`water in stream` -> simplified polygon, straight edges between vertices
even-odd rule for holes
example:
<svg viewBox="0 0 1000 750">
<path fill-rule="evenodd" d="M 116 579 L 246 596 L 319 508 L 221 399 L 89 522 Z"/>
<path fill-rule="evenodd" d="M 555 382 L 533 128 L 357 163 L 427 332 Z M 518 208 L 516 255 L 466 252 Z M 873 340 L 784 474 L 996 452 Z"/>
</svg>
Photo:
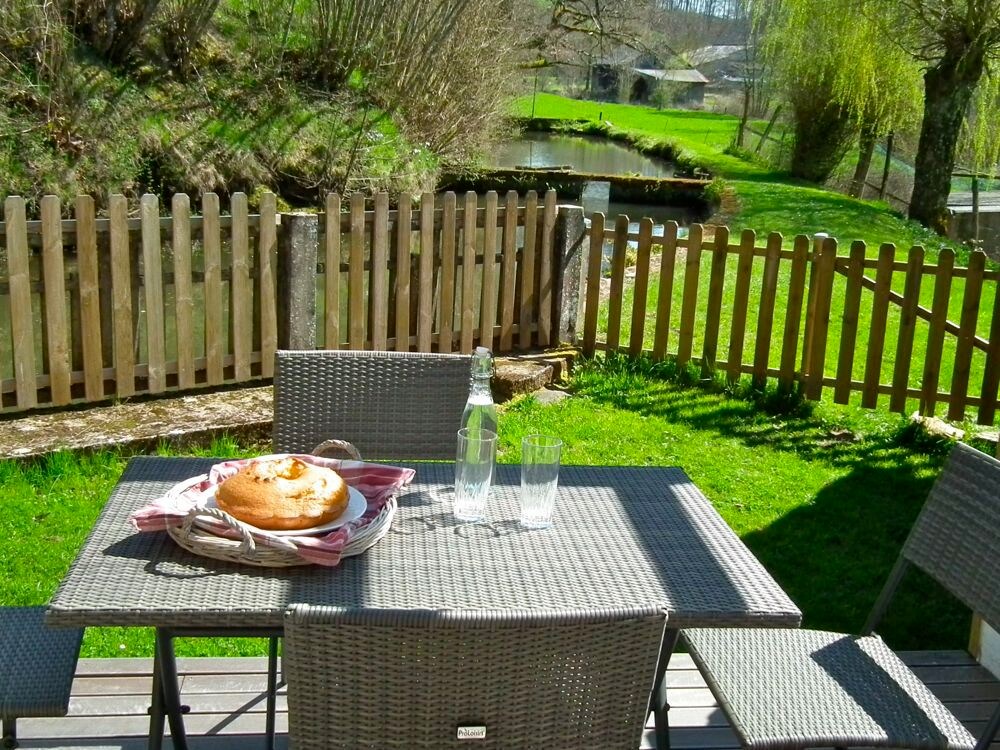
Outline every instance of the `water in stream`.
<svg viewBox="0 0 1000 750">
<path fill-rule="evenodd" d="M 501 168 L 534 167 L 568 167 L 577 172 L 666 178 L 674 175 L 675 165 L 669 161 L 648 157 L 626 146 L 599 137 L 573 136 L 531 131 L 524 133 L 516 140 L 502 144 L 495 150 L 492 165 Z M 640 204 L 611 201 L 609 195 L 609 183 L 596 181 L 587 184 L 579 201 L 587 214 L 602 212 L 608 217 L 624 214 L 635 220 L 630 223 L 630 231 L 638 231 L 638 218 L 651 217 L 655 223 L 654 234 L 662 235 L 662 222 L 676 221 L 684 227 L 692 222 L 691 210 L 686 206 L 674 206 L 658 204 Z"/>
<path fill-rule="evenodd" d="M 634 150 L 603 138 L 580 136 L 571 136 L 540 132 L 525 132 L 519 139 L 499 145 L 495 151 L 494 166 L 507 168 L 528 167 L 532 168 L 570 166 L 574 171 L 601 174 L 637 175 L 649 177 L 671 177 L 674 173 L 674 165 L 666 160 L 652 159 Z"/>
</svg>

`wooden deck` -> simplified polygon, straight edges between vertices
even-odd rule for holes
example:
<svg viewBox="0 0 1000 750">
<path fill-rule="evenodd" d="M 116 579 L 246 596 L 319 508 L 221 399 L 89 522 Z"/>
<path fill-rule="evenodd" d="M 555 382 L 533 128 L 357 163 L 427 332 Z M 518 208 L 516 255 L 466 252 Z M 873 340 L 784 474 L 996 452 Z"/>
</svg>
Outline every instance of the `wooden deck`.
<svg viewBox="0 0 1000 750">
<path fill-rule="evenodd" d="M 22 748 L 74 748 L 139 750 L 144 747 L 148 730 L 147 709 L 151 675 L 150 659 L 87 659 L 79 663 L 68 717 L 55 719 L 23 719 L 17 722 Z M 261 658 L 230 658 L 222 659 L 179 659 L 183 699 L 192 709 L 186 720 L 193 749 L 222 750 L 263 747 L 265 660 Z M 902 655 L 905 661 L 977 736 L 1000 696 L 1000 683 L 963 652 L 907 652 Z M 672 742 L 674 750 L 724 750 L 737 747 L 735 738 L 705 684 L 686 653 L 673 657 L 668 676 L 671 706 Z M 287 748 L 287 718 L 284 689 L 278 697 L 278 748 Z M 642 748 L 652 747 L 652 732 L 648 730 Z M 990 750 L 1000 750 L 1000 742 L 994 742 Z"/>
</svg>

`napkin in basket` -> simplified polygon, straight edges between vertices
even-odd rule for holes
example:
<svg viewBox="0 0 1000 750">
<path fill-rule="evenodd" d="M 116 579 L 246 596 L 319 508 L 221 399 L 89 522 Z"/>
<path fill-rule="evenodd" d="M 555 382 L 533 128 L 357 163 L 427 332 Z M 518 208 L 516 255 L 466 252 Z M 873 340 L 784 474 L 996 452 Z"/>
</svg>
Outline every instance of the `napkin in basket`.
<svg viewBox="0 0 1000 750">
<path fill-rule="evenodd" d="M 166 495 L 135 511 L 130 517 L 131 524 L 140 532 L 164 531 L 168 528 L 181 526 L 190 512 L 201 500 L 205 491 L 217 485 L 249 463 L 261 459 L 281 458 L 291 455 L 305 462 L 337 471 L 349 485 L 360 491 L 367 501 L 367 509 L 360 518 L 324 535 L 275 537 L 265 532 L 252 532 L 255 543 L 287 549 L 293 546 L 297 555 L 307 562 L 334 567 L 339 564 L 342 551 L 355 532 L 370 523 L 382 510 L 397 491 L 411 482 L 415 474 L 415 470 L 354 460 L 338 460 L 306 454 L 278 454 L 256 458 L 225 461 L 212 467 L 207 476 L 192 482 L 186 482 L 170 490 Z M 213 533 L 230 538 L 239 538 L 238 534 L 227 528 L 221 521 L 216 524 L 209 518 L 204 523 L 212 525 Z"/>
</svg>

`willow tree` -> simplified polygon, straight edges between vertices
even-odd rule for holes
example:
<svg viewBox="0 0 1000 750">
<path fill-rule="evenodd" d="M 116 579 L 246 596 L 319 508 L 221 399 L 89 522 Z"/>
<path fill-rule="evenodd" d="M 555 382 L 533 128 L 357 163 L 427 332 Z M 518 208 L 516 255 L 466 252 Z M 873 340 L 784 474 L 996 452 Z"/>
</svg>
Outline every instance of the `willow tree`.
<svg viewBox="0 0 1000 750">
<path fill-rule="evenodd" d="M 917 70 L 910 57 L 897 47 L 885 44 L 876 27 L 857 17 L 856 12 L 866 0 L 756 0 L 755 22 L 764 27 L 764 53 L 775 71 L 777 87 L 793 113 L 795 137 L 792 154 L 791 173 L 795 176 L 819 182 L 825 181 L 839 164 L 861 131 L 872 144 L 874 134 L 886 131 L 896 122 L 912 115 L 916 93 Z"/>
<path fill-rule="evenodd" d="M 976 162 L 990 164 L 995 163 L 1000 143 L 983 139 L 991 120 L 997 117 L 997 95 L 1000 90 L 1000 2 L 996 0 L 873 0 L 883 27 L 923 68 L 923 117 L 915 162 L 914 185 L 909 211 L 910 217 L 940 231 L 946 223 L 947 201 L 963 130 L 967 129 Z"/>
<path fill-rule="evenodd" d="M 772 19 L 771 48 L 784 72 L 785 86 L 797 95 L 796 86 L 809 86 L 823 102 L 822 87 L 826 86 L 844 119 L 854 115 L 862 122 L 872 122 L 866 111 L 869 103 L 878 101 L 883 112 L 903 111 L 887 104 L 898 94 L 900 101 L 912 100 L 922 114 L 909 216 L 937 230 L 944 229 L 952 173 L 965 135 L 971 159 L 978 165 L 994 165 L 1000 152 L 1000 137 L 987 137 L 1000 112 L 1000 2 L 996 0 L 752 0 L 757 3 L 776 4 L 779 11 L 765 16 Z M 909 93 L 914 72 L 918 76 L 919 94 Z M 839 123 L 840 119 L 828 112 L 826 116 Z"/>
</svg>

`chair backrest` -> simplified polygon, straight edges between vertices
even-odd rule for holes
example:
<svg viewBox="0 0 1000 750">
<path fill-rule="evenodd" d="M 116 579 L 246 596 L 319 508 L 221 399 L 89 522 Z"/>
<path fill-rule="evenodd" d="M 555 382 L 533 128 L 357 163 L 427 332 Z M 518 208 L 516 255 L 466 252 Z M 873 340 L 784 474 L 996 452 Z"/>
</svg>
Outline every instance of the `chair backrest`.
<svg viewBox="0 0 1000 750">
<path fill-rule="evenodd" d="M 275 364 L 273 448 L 277 452 L 309 452 L 324 440 L 337 439 L 352 441 L 365 459 L 454 459 L 457 433 L 469 391 L 471 358 L 466 355 L 356 351 L 277 351 Z"/>
<path fill-rule="evenodd" d="M 994 628 L 1000 627 L 1000 579 L 997 574 L 1000 564 L 1000 461 L 964 444 L 958 444 L 952 451 L 943 470 L 936 481 L 902 549 L 901 556 L 933 577 L 957 598 L 983 617 Z"/>
<path fill-rule="evenodd" d="M 862 630 L 864 636 L 877 627 L 909 565 L 921 568 L 994 628 L 1000 627 L 1000 587 L 996 571 L 1000 565 L 1000 461 L 960 442 L 951 452 L 942 471 L 935 482 L 905 542 L 894 567 Z"/>
<path fill-rule="evenodd" d="M 523 611 L 348 610 L 295 604 L 286 614 L 283 664 L 288 685 L 289 733 L 292 748 L 344 747 L 476 748 L 639 747 L 666 617 L 653 610 L 607 610 L 572 614 Z M 479 737 L 472 744 L 458 737 Z"/>
</svg>

